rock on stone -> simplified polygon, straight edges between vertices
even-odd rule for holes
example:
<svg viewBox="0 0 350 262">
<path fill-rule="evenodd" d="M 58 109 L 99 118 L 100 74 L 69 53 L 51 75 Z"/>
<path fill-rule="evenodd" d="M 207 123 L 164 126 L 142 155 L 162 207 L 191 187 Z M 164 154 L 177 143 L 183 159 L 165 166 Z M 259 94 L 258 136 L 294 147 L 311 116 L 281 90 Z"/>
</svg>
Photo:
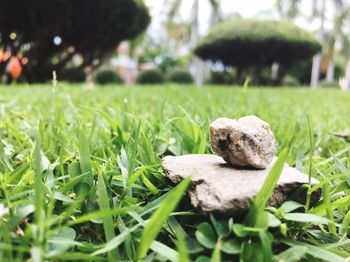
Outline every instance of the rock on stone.
<svg viewBox="0 0 350 262">
<path fill-rule="evenodd" d="M 243 214 L 250 208 L 252 199 L 258 194 L 273 164 L 272 162 L 265 170 L 243 169 L 237 169 L 228 164 L 220 156 L 205 154 L 193 154 L 174 157 L 170 156 L 163 158 L 163 166 L 166 177 L 176 184 L 180 182 L 185 177 L 192 176 L 192 184 L 188 191 L 193 206 L 204 212 L 215 212 L 227 215 L 236 215 Z M 302 185 L 308 183 L 308 176 L 289 166 L 285 165 L 277 185 L 269 201 L 269 206 L 278 206 L 282 203 Z M 319 182 L 315 179 L 310 182 L 314 185 Z M 317 199 L 319 195 L 312 196 Z M 304 199 L 304 194 L 299 195 Z"/>
<path fill-rule="evenodd" d="M 213 151 L 217 154 L 223 157 L 226 162 L 239 167 L 252 167 L 258 169 L 264 169 L 270 164 L 274 157 L 274 153 L 277 146 L 274 136 L 270 129 L 268 124 L 255 116 L 247 116 L 239 119 L 238 121 L 233 119 L 225 118 L 219 118 L 210 124 L 211 144 Z"/>
</svg>

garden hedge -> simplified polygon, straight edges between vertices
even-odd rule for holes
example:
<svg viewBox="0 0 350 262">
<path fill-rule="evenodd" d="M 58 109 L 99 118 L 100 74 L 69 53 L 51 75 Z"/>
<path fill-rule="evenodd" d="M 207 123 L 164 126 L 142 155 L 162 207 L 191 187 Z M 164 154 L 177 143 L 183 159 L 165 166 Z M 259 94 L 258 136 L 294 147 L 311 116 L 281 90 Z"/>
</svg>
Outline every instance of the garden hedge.
<svg viewBox="0 0 350 262">
<path fill-rule="evenodd" d="M 321 50 L 321 46 L 317 39 L 309 32 L 288 21 L 257 20 L 235 19 L 233 20 L 227 20 L 217 24 L 213 27 L 207 36 L 200 40 L 194 51 L 196 55 L 205 60 L 209 60 L 215 62 L 219 61 L 226 65 L 233 66 L 243 70 L 250 67 L 260 67 L 270 65 L 275 62 L 279 63 L 283 70 L 288 69 L 297 62 L 308 59 Z"/>
<path fill-rule="evenodd" d="M 140 72 L 137 77 L 137 83 L 142 84 L 158 84 L 163 83 L 165 79 L 164 78 L 163 74 L 160 70 L 156 69 L 148 69 Z"/>
<path fill-rule="evenodd" d="M 108 84 L 121 84 L 122 82 L 121 78 L 120 77 L 115 69 L 104 67 L 102 67 L 100 68 L 94 72 L 93 77 L 94 81 L 99 84 L 103 85 Z"/>
<path fill-rule="evenodd" d="M 193 79 L 189 71 L 185 69 L 178 68 L 174 68 L 176 69 L 173 69 L 169 72 L 167 77 L 168 81 L 172 82 L 173 83 L 185 84 L 189 84 L 193 83 Z"/>
</svg>

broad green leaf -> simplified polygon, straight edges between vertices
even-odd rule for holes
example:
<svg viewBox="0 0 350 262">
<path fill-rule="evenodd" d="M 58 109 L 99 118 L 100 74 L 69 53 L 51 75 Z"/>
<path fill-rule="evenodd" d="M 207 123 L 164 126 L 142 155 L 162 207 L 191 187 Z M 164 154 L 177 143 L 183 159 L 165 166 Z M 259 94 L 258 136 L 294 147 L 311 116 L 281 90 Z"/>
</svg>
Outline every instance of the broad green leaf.
<svg viewBox="0 0 350 262">
<path fill-rule="evenodd" d="M 286 213 L 287 213 L 291 212 L 299 208 L 304 207 L 303 205 L 294 201 L 287 201 L 283 203 L 280 208 L 281 209 Z"/>
<path fill-rule="evenodd" d="M 248 235 L 248 231 L 246 230 L 244 225 L 240 224 L 234 224 L 232 227 L 232 229 L 236 236 L 240 237 L 244 237 Z"/>
<path fill-rule="evenodd" d="M 239 254 L 241 249 L 240 244 L 237 240 L 231 239 L 227 239 L 229 240 L 223 240 L 222 244 L 221 249 L 224 253 L 231 254 Z"/>
<path fill-rule="evenodd" d="M 217 236 L 214 231 L 212 226 L 208 223 L 207 222 L 203 222 L 197 226 L 197 229 L 195 233 L 197 239 L 199 243 L 203 245 L 204 247 L 212 249 L 215 247 L 217 240 Z"/>
<path fill-rule="evenodd" d="M 48 249 L 50 254 L 54 254 L 55 255 L 64 253 L 70 246 L 78 244 L 74 240 L 76 236 L 76 232 L 71 228 L 67 227 L 64 227 L 60 229 L 60 230 L 57 234 L 51 237 L 48 241 L 49 245 Z"/>
<path fill-rule="evenodd" d="M 269 225 L 269 227 L 278 227 L 281 223 L 281 221 L 274 215 L 270 213 L 268 213 Z"/>
<path fill-rule="evenodd" d="M 230 232 L 227 221 L 223 220 L 221 221 L 217 221 L 214 216 L 214 215 L 211 214 L 210 217 L 212 224 L 213 225 L 216 232 L 219 237 L 222 238 L 229 234 Z"/>
<path fill-rule="evenodd" d="M 74 177 L 78 176 L 82 174 L 81 168 L 81 164 L 77 161 L 73 162 L 68 166 L 68 172 L 69 176 L 73 178 Z"/>
<path fill-rule="evenodd" d="M 74 200 L 63 194 L 60 192 L 56 191 L 54 192 L 53 193 L 53 197 L 57 200 L 59 200 L 66 203 L 70 203 L 74 202 Z"/>
<path fill-rule="evenodd" d="M 197 262 L 210 262 L 210 258 L 205 256 L 200 256 L 194 261 Z"/>
<path fill-rule="evenodd" d="M 242 246 L 241 255 L 242 256 L 240 256 L 243 261 L 251 261 L 251 257 L 253 256 L 254 249 L 253 245 L 250 241 L 248 242 L 244 242 Z"/>
</svg>

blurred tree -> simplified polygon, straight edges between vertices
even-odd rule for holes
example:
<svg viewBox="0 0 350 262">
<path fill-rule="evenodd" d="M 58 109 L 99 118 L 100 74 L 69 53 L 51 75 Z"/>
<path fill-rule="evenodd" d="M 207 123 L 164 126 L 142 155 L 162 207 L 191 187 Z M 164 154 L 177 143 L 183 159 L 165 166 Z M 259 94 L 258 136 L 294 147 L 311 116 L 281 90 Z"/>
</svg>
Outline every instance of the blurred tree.
<svg viewBox="0 0 350 262">
<path fill-rule="evenodd" d="M 293 20 L 297 18 L 298 16 L 303 15 L 300 9 L 300 6 L 303 0 L 276 0 L 277 9 L 281 16 L 285 19 Z M 320 26 L 318 32 L 318 38 L 323 45 L 325 41 L 325 32 L 324 28 L 326 7 L 326 0 L 312 0 L 312 12 L 311 18 L 313 19 L 320 18 Z M 317 86 L 320 74 L 321 65 L 322 59 L 322 53 L 320 52 L 313 57 L 313 61 L 312 65 L 310 86 L 313 88 Z"/>
<path fill-rule="evenodd" d="M 214 62 L 221 61 L 224 65 L 236 67 L 238 78 L 241 78 L 242 73 L 253 69 L 252 77 L 258 82 L 264 68 L 275 63 L 280 64 L 278 74 L 275 80 L 275 84 L 281 84 L 284 76 L 289 69 L 295 64 L 300 61 L 307 60 L 321 49 L 320 45 L 313 35 L 288 21 L 250 20 L 236 19 L 222 22 L 214 26 L 208 35 L 201 40 L 194 51 L 200 57 Z"/>
<path fill-rule="evenodd" d="M 314 0 L 313 3 L 314 16 L 318 16 L 320 19 L 320 26 L 318 32 L 318 37 L 319 41 L 323 44 L 325 41 L 325 28 L 324 23 L 325 25 L 326 5 L 326 0 Z M 313 58 L 313 61 L 311 74 L 310 87 L 315 89 L 318 85 L 319 80 L 321 71 L 322 56 L 322 52 L 318 52 Z"/>
<path fill-rule="evenodd" d="M 290 20 L 294 20 L 296 17 L 300 15 L 300 5 L 302 0 L 277 0 L 276 3 L 277 10 L 281 17 L 281 18 Z"/>
<path fill-rule="evenodd" d="M 49 80 L 54 69 L 59 76 L 64 75 L 65 70 L 81 71 L 87 66 L 98 66 L 115 48 L 122 40 L 133 38 L 146 29 L 150 21 L 149 13 L 142 0 L 49 0 L 34 0 L 30 1 L 24 0 L 2 0 L 0 11 L 0 47 L 15 54 L 22 53 L 30 59 L 26 69 L 27 80 L 33 82 Z"/>
<path fill-rule="evenodd" d="M 326 80 L 330 82 L 334 81 L 334 60 L 336 43 L 344 41 L 344 33 L 343 29 L 345 21 L 349 18 L 349 11 L 348 2 L 344 0 L 334 0 L 330 1 L 322 0 L 313 0 L 311 7 L 311 16 L 308 17 L 312 20 L 320 20 L 320 26 L 318 30 L 318 37 L 323 46 L 324 51 L 325 53 L 323 58 L 321 52 L 317 54 L 313 57 L 310 86 L 314 88 L 317 87 L 321 72 L 326 72 Z M 300 6 L 303 0 L 276 0 L 277 9 L 283 18 L 287 18 L 292 20 L 300 16 L 307 16 L 301 12 L 305 12 L 305 10 L 301 11 Z M 325 27 L 326 15 L 330 3 L 335 10 L 333 19 L 332 28 L 328 34 L 327 33 Z"/>
<path fill-rule="evenodd" d="M 333 0 L 334 6 L 337 11 L 334 16 L 333 21 L 333 25 L 332 29 L 328 35 L 326 35 L 326 52 L 323 63 L 322 71 L 326 72 L 326 81 L 330 82 L 334 82 L 335 68 L 335 64 L 334 59 L 336 54 L 336 50 L 337 44 L 340 46 L 339 50 L 342 56 L 346 53 L 348 52 L 349 41 L 349 37 L 345 30 L 346 25 L 349 20 L 350 12 L 350 7 L 346 1 L 342 0 Z"/>
<path fill-rule="evenodd" d="M 180 12 L 181 5 L 185 3 L 188 5 L 188 1 L 180 0 L 166 0 L 165 5 L 170 7 L 168 12 L 167 27 L 168 35 L 177 35 L 181 37 L 175 41 L 184 40 L 190 43 L 190 48 L 194 48 L 196 45 L 200 37 L 199 26 L 199 0 L 192 0 L 191 13 L 190 17 L 186 23 L 178 23 L 176 20 L 177 16 Z M 204 64 L 200 59 L 196 57 L 192 57 L 191 66 L 191 70 L 197 85 L 202 85 L 204 80 Z M 220 7 L 220 0 L 207 0 L 211 8 L 211 12 L 210 23 L 212 25 L 221 20 L 222 17 Z M 180 31 L 180 34 L 176 33 Z"/>
</svg>

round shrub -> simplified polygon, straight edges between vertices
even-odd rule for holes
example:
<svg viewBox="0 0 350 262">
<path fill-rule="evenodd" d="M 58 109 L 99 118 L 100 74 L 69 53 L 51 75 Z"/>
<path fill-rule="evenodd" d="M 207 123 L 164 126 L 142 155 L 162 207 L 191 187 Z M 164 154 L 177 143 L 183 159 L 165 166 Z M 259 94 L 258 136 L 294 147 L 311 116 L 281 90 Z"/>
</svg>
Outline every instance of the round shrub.
<svg viewBox="0 0 350 262">
<path fill-rule="evenodd" d="M 191 75 L 187 70 L 183 69 L 174 69 L 168 73 L 168 81 L 175 83 L 184 84 L 189 84 L 193 83 L 193 79 Z"/>
<path fill-rule="evenodd" d="M 340 87 L 338 82 L 336 81 L 331 81 L 323 80 L 319 82 L 319 87 L 332 88 L 338 88 Z"/>
<path fill-rule="evenodd" d="M 235 19 L 222 22 L 215 25 L 207 36 L 202 39 L 194 50 L 195 54 L 206 60 L 220 61 L 227 65 L 245 67 L 257 65 L 271 65 L 274 61 L 282 65 L 292 65 L 296 62 L 310 58 L 316 53 L 321 50 L 321 45 L 311 33 L 303 29 L 288 21 L 255 20 L 243 19 Z"/>
<path fill-rule="evenodd" d="M 93 78 L 95 82 L 102 85 L 109 84 L 119 84 L 123 82 L 117 73 L 116 70 L 109 68 L 101 68 L 97 70 L 96 70 L 94 74 L 93 73 Z"/>
<path fill-rule="evenodd" d="M 160 70 L 156 69 L 149 69 L 147 70 L 141 71 L 138 75 L 137 79 L 137 83 L 142 84 L 157 84 L 162 83 L 164 82 L 164 78 L 162 73 Z"/>
<path fill-rule="evenodd" d="M 291 87 L 296 86 L 301 86 L 301 84 L 298 80 L 298 79 L 290 75 L 287 75 L 283 80 L 283 81 L 282 85 L 285 86 Z"/>
<path fill-rule="evenodd" d="M 211 73 L 210 71 L 210 76 L 208 80 L 209 85 L 210 84 L 227 85 L 231 85 L 235 83 L 234 74 L 233 76 L 232 72 L 222 71 L 212 71 Z"/>
</svg>

